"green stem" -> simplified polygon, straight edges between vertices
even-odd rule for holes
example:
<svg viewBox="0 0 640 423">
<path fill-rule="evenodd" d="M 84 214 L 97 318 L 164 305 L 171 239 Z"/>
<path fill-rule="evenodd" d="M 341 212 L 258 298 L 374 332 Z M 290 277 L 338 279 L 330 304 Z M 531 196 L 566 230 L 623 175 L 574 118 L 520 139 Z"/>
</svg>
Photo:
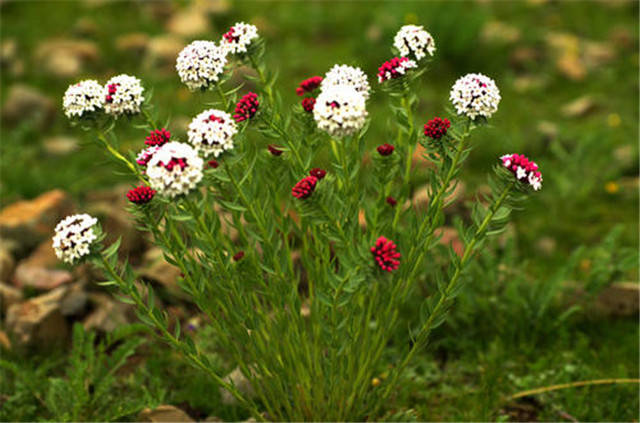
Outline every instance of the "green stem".
<svg viewBox="0 0 640 423">
<path fill-rule="evenodd" d="M 102 131 L 98 131 L 98 137 L 99 139 L 107 149 L 112 156 L 126 165 L 133 174 L 142 182 L 146 184 L 146 182 L 136 167 L 116 149 L 110 144 L 105 135 Z"/>
<path fill-rule="evenodd" d="M 413 344 L 406 357 L 395 370 L 394 375 L 385 392 L 385 399 L 390 391 L 396 384 L 399 376 L 415 354 L 425 342 L 432 328 L 433 323 L 436 317 L 440 314 L 440 310 L 449 299 L 451 294 L 458 282 L 466 264 L 474 252 L 476 243 L 484 238 L 484 233 L 495 214 L 509 194 L 514 184 L 510 184 L 505 187 L 497 200 L 493 203 L 483 221 L 476 231 L 473 238 L 466 247 L 462 258 L 457 265 L 454 273 L 447 285 L 438 302 L 430 314 L 429 317 L 418 333 Z"/>
<path fill-rule="evenodd" d="M 157 315 L 149 308 L 138 294 L 128 289 L 123 289 L 126 293 L 130 295 L 138 307 L 162 333 L 166 340 L 177 349 L 183 352 L 192 363 L 207 373 L 219 384 L 228 391 L 242 404 L 249 409 L 253 416 L 260 421 L 264 421 L 263 416 L 259 413 L 254 404 L 243 397 L 241 393 L 232 385 L 223 380 L 220 376 L 210 369 L 201 359 L 198 353 L 187 351 L 185 344 L 173 335 L 159 319 Z M 107 272 L 121 288 L 126 288 L 127 284 L 118 274 L 105 257 L 101 254 L 102 265 Z"/>
<path fill-rule="evenodd" d="M 221 99 L 223 103 L 225 112 L 226 111 L 228 111 L 229 102 L 226 95 L 223 90 L 221 86 L 221 84 L 216 84 L 216 86 L 217 92 Z"/>
</svg>

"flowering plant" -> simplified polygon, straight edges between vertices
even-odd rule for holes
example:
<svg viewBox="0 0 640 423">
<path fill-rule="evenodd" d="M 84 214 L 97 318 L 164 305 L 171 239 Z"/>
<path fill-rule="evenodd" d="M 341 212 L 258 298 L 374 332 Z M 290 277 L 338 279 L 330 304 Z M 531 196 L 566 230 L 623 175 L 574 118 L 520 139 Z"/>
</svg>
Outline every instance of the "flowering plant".
<svg viewBox="0 0 640 423">
<path fill-rule="evenodd" d="M 111 79 L 103 89 L 95 80 L 72 85 L 63 99 L 67 116 L 95 131 L 100 142 L 131 174 L 139 185 L 128 193 L 130 209 L 139 227 L 150 233 L 167 261 L 181 270 L 179 284 L 205 316 L 233 360 L 253 387 L 253 395 L 246 394 L 216 371 L 187 332 L 169 328 L 169 315 L 154 304 L 152 289 L 142 289 L 131 265 L 117 261 L 118 242 L 105 248 L 99 224 L 89 215 L 70 216 L 57 226 L 53 244 L 60 259 L 74 263 L 87 258 L 106 274 L 104 285 L 113 287 L 137 308 L 140 319 L 232 395 L 258 420 L 361 420 L 380 416 L 410 359 L 427 344 L 430 332 L 442 322 L 466 280 L 466 267 L 489 236 L 502 231 L 513 205 L 541 187 L 542 177 L 536 164 L 520 154 L 505 155 L 496 162 L 488 193 L 474 205 L 469 226 L 457 225 L 464 248 L 459 255 L 450 247 L 449 262 L 444 268 L 434 261 L 448 199 L 471 149 L 470 135 L 497 111 L 501 95 L 493 79 L 472 73 L 458 80 L 450 92 L 454 110 L 445 118 L 427 118 L 423 135 L 413 114 L 419 100 L 412 88 L 435 52 L 434 38 L 420 26 L 402 27 L 394 39 L 393 52 L 402 56 L 384 62 L 376 75 L 348 65 L 336 65 L 323 76 L 309 77 L 294 90 L 305 99 L 288 116 L 274 87 L 275 76 L 263 63 L 265 45 L 253 25 L 238 23 L 218 41 L 194 41 L 179 54 L 176 67 L 181 81 L 193 90 L 214 90 L 220 101 L 193 118 L 185 141 L 176 140 L 167 129 L 160 127 L 139 80 L 126 74 Z M 374 157 L 370 166 L 363 166 L 368 120 L 367 103 L 372 94 L 368 78 L 377 78 L 381 94 L 390 98 L 397 125 L 397 137 L 368 152 Z M 386 347 L 401 322 L 399 310 L 423 279 L 433 280 L 438 289 L 423 300 L 422 312 L 409 323 L 411 330 L 399 357 L 385 357 Z M 134 119 L 139 112 L 144 116 L 147 133 L 140 135 L 142 152 L 123 154 L 117 148 L 113 119 L 124 115 Z M 426 210 L 409 207 L 412 190 L 412 158 L 419 142 L 432 166 L 429 170 L 429 201 Z M 229 87 L 230 74 L 239 63 L 253 67 L 257 76 L 245 76 L 257 91 L 241 94 L 241 87 Z M 375 376 L 388 364 L 393 368 L 382 384 Z M 330 168 L 317 167 L 326 152 L 331 156 Z"/>
</svg>

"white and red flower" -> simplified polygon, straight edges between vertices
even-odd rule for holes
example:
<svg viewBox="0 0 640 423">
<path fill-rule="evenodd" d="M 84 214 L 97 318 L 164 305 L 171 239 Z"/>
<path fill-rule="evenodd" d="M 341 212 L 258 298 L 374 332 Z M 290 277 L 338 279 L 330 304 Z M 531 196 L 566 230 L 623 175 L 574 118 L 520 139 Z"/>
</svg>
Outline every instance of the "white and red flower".
<svg viewBox="0 0 640 423">
<path fill-rule="evenodd" d="M 410 25 L 404 25 L 397 33 L 394 38 L 394 47 L 399 51 L 402 56 L 408 56 L 412 55 L 418 60 L 420 60 L 428 55 L 432 57 L 436 49 L 434 39 L 422 26 Z"/>
<path fill-rule="evenodd" d="M 196 151 L 188 144 L 172 141 L 161 146 L 153 155 L 147 164 L 146 173 L 149 179 L 150 187 L 161 194 L 172 198 L 180 195 L 185 194 L 194 189 L 203 177 L 203 160 L 198 155 Z"/>
<path fill-rule="evenodd" d="M 418 66 L 416 62 L 406 57 L 395 57 L 390 60 L 385 62 L 379 67 L 378 72 L 378 79 L 379 83 L 383 82 L 390 79 L 395 79 L 404 76 L 408 70 L 413 68 L 417 68 Z"/>
<path fill-rule="evenodd" d="M 214 42 L 199 40 L 193 42 L 185 47 L 179 54 L 176 63 L 176 69 L 182 82 L 191 90 L 205 89 L 219 80 L 222 73 L 227 62 L 227 51 L 222 47 L 217 46 Z"/>
<path fill-rule="evenodd" d="M 189 143 L 206 157 L 212 154 L 217 157 L 226 150 L 231 150 L 234 146 L 233 137 L 237 132 L 237 127 L 233 117 L 229 114 L 223 111 L 215 109 L 209 109 L 200 113 L 189 123 L 188 138 Z"/>
<path fill-rule="evenodd" d="M 98 238 L 92 228 L 98 223 L 97 219 L 87 214 L 75 214 L 67 217 L 58 223 L 55 228 L 55 233 L 52 246 L 57 257 L 64 262 L 72 264 L 82 257 L 89 254 L 91 245 Z"/>
<path fill-rule="evenodd" d="M 234 24 L 223 36 L 220 45 L 228 52 L 233 54 L 246 53 L 248 47 L 254 39 L 258 38 L 257 26 L 241 22 Z"/>
<path fill-rule="evenodd" d="M 540 190 L 542 186 L 542 176 L 536 163 L 523 155 L 513 154 L 508 154 L 500 157 L 503 167 L 504 167 L 514 174 L 518 181 L 529 185 L 536 191 Z"/>
<path fill-rule="evenodd" d="M 70 85 L 65 92 L 63 99 L 63 107 L 65 115 L 69 118 L 77 117 L 79 118 L 98 111 L 104 107 L 105 98 L 106 92 L 104 87 L 94 80 L 84 80 L 74 84 Z"/>
<path fill-rule="evenodd" d="M 453 86 L 450 93 L 450 99 L 456 110 L 459 115 L 464 115 L 471 119 L 475 119 L 478 115 L 489 119 L 497 110 L 501 97 L 498 87 L 492 79 L 482 74 L 470 73 L 458 79 Z"/>
<path fill-rule="evenodd" d="M 140 112 L 140 106 L 144 100 L 143 95 L 144 88 L 142 87 L 141 82 L 138 78 L 125 74 L 121 74 L 110 79 L 105 85 L 106 95 L 105 93 L 104 107 L 106 113 L 116 117 L 126 114 L 136 114 Z"/>
<path fill-rule="evenodd" d="M 351 86 L 345 85 L 339 85 L 325 87 L 317 98 L 313 111 L 314 118 L 317 124 L 318 128 L 326 132 L 331 136 L 342 137 L 354 134 L 362 128 L 366 120 L 367 114 L 365 98 Z"/>
</svg>

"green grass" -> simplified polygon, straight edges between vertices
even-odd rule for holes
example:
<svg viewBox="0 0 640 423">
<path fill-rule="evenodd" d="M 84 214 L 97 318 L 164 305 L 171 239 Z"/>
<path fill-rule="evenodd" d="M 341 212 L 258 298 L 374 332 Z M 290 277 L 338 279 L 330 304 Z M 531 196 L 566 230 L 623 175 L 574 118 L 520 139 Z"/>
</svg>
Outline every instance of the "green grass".
<svg viewBox="0 0 640 423">
<path fill-rule="evenodd" d="M 445 112 L 449 88 L 460 74 L 482 72 L 497 80 L 503 99 L 490 127 L 474 133 L 474 150 L 462 177 L 470 193 L 483 184 L 498 155 L 508 152 L 523 152 L 537 161 L 545 177 L 542 193 L 531 197 L 525 210 L 514 214 L 516 265 L 529 274 L 532 284 L 547 282 L 564 265 L 569 254 L 581 244 L 597 245 L 617 222 L 625 227 L 618 248 L 638 248 L 638 2 L 613 6 L 595 2 L 550 2 L 539 6 L 524 2 L 430 2 L 236 2 L 228 12 L 212 16 L 210 39 L 217 40 L 225 28 L 240 20 L 258 23 L 267 42 L 266 60 L 281 72 L 276 86 L 286 104 L 297 105 L 294 89 L 302 78 L 325 73 L 334 63 L 358 64 L 371 76 L 389 55 L 392 36 L 402 23 L 422 23 L 435 37 L 438 49 L 435 61 L 421 82 L 417 125 Z M 452 321 L 437 332 L 431 349 L 425 352 L 411 369 L 389 412 L 413 409 L 416 420 L 494 420 L 517 407 L 533 410 L 539 420 L 562 420 L 562 411 L 580 420 L 610 420 L 629 421 L 638 417 L 638 385 L 617 385 L 569 389 L 536 397 L 535 403 L 506 404 L 505 397 L 522 390 L 570 381 L 616 377 L 638 377 L 638 320 L 593 318 L 588 308 L 564 321 L 552 332 L 531 333 L 523 297 L 527 286 L 520 286 L 504 291 L 470 288 L 457 307 Z M 96 23 L 95 41 L 101 58 L 81 76 L 105 80 L 118 72 L 139 75 L 154 94 L 154 102 L 162 118 L 193 117 L 213 95 L 198 96 L 186 93 L 174 72 L 145 67 L 142 60 L 116 51 L 115 38 L 133 31 L 162 36 L 164 25 L 153 18 L 141 2 L 115 2 L 92 8 L 79 2 L 8 2 L 0 5 L 2 39 L 16 39 L 26 72 L 18 78 L 3 70 L 0 80 L 0 100 L 5 101 L 9 86 L 22 82 L 40 89 L 59 106 L 65 89 L 73 80 L 59 80 L 42 71 L 33 55 L 40 42 L 53 37 L 73 37 L 73 25 L 82 17 Z M 17 128 L 4 122 L 0 132 L 0 201 L 5 204 L 55 188 L 65 189 L 81 202 L 87 192 L 122 182 L 95 143 L 79 130 L 71 128 L 60 110 L 52 127 L 43 133 L 25 123 Z M 145 383 L 155 401 L 189 405 L 193 414 L 234 419 L 245 417 L 232 407 L 221 407 L 216 388 L 164 348 L 154 346 L 148 358 L 124 388 L 123 394 L 143 395 L 133 387 Z M 554 56 L 545 39 L 552 33 L 571 33 L 585 40 L 609 43 L 614 30 L 625 29 L 631 35 L 630 47 L 613 44 L 614 60 L 589 71 L 584 81 L 569 80 L 556 69 Z M 389 140 L 394 130 L 388 123 L 388 98 L 377 90 L 368 105 L 372 123 L 367 139 L 371 148 Z M 3 395 L 24 395 L 13 409 L 3 409 L 5 420 L 52 419 L 28 393 L 14 392 L 15 381 L 1 373 Z M 41 142 L 45 137 L 69 133 L 82 139 L 82 149 L 62 158 L 47 155 Z M 481 34 L 486 22 L 498 20 L 519 29 L 520 38 L 516 43 L 483 42 Z M 561 106 L 588 94 L 598 107 L 583 117 L 564 117 Z M 140 149 L 144 134 L 122 121 L 118 126 L 124 149 Z M 536 50 L 540 57 L 518 68 L 512 65 L 513 50 L 524 47 Z M 514 88 L 514 81 L 523 75 L 543 79 L 544 85 L 521 93 Z M 564 310 L 563 305 L 555 302 L 536 325 L 549 328 Z M 554 123 L 559 133 L 551 142 L 536 130 L 542 120 Z M 545 236 L 557 241 L 555 250 L 545 255 L 535 244 Z M 615 149 L 629 147 L 631 159 L 624 164 L 614 158 Z M 617 280 L 638 280 L 638 267 L 616 276 Z M 607 193 L 604 185 L 612 180 L 621 184 L 618 193 Z M 617 127 L 607 124 L 610 114 L 618 114 L 621 123 Z M 62 369 L 52 369 L 42 379 L 63 374 Z M 25 365 L 34 367 L 41 360 L 31 355 Z"/>
</svg>

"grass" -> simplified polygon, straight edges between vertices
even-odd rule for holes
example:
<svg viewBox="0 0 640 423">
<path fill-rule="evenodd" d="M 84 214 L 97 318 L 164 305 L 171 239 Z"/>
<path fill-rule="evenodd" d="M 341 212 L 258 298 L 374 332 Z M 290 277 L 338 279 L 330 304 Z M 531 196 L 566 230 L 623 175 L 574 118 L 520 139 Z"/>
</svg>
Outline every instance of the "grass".
<svg viewBox="0 0 640 423">
<path fill-rule="evenodd" d="M 515 214 L 514 267 L 531 276 L 529 281 L 502 290 L 478 272 L 456 309 L 452 321 L 437 331 L 433 344 L 412 367 L 388 412 L 391 419 L 440 420 L 489 420 L 526 418 L 544 420 L 631 420 L 638 417 L 638 385 L 613 385 L 567 389 L 508 404 L 505 398 L 521 390 L 571 381 L 618 377 L 638 377 L 638 320 L 595 318 L 587 308 L 556 324 L 566 307 L 556 300 L 540 315 L 534 305 L 541 294 L 529 286 L 561 283 L 553 278 L 572 251 L 582 244 L 597 245 L 617 222 L 625 228 L 615 249 L 638 247 L 638 3 L 607 4 L 592 2 L 430 2 L 304 2 L 238 2 L 227 12 L 211 16 L 212 40 L 235 21 L 244 20 L 258 24 L 267 42 L 267 61 L 281 72 L 276 86 L 287 104 L 297 105 L 294 88 L 301 79 L 324 72 L 335 63 L 359 64 L 370 76 L 387 57 L 394 32 L 404 23 L 421 23 L 434 35 L 438 48 L 436 59 L 421 83 L 418 125 L 445 111 L 449 88 L 460 74 L 482 71 L 496 80 L 503 98 L 492 125 L 473 136 L 474 150 L 462 177 L 469 193 L 481 186 L 496 157 L 506 152 L 522 152 L 536 159 L 545 176 L 544 189 L 530 201 L 525 210 Z M 141 31 L 152 36 L 165 34 L 163 26 L 148 11 L 151 4 L 112 2 L 94 8 L 81 2 L 2 2 L 2 39 L 15 39 L 26 68 L 20 77 L 3 70 L 0 80 L 0 100 L 5 101 L 10 86 L 21 82 L 38 88 L 58 105 L 70 80 L 57 79 L 40 68 L 33 54 L 42 41 L 55 37 L 73 37 L 76 21 L 86 17 L 98 28 L 90 38 L 100 49 L 100 59 L 80 76 L 104 79 L 121 72 L 140 76 L 152 91 L 162 118 L 192 117 L 204 107 L 199 98 L 185 91 L 174 72 L 146 66 L 143 61 L 115 49 L 115 39 L 122 34 Z M 4 121 L 0 133 L 0 194 L 2 205 L 60 187 L 81 201 L 89 190 L 109 187 L 120 180 L 89 138 L 69 126 L 60 110 L 52 127 L 43 133 L 26 122 L 16 127 Z M 216 388 L 160 345 L 154 345 L 132 377 L 120 379 L 124 393 L 157 402 L 180 404 L 198 418 L 212 415 L 233 420 L 245 417 L 236 408 L 221 405 Z M 620 28 L 630 33 L 630 47 L 613 43 L 613 60 L 589 70 L 584 80 L 572 81 L 557 69 L 555 52 L 547 46 L 549 35 L 568 32 L 586 41 L 608 43 Z M 53 417 L 6 372 L 1 374 L 3 399 L 12 398 L 0 412 L 3 420 L 48 419 Z M 389 109 L 383 92 L 374 93 L 369 107 L 372 123 L 368 138 L 371 148 L 393 136 L 385 116 Z M 66 133 L 81 138 L 82 148 L 68 156 L 49 156 L 43 148 L 43 138 Z M 519 41 L 489 43 L 482 38 L 483 29 L 491 20 L 505 23 L 519 30 Z M 567 117 L 561 112 L 564 105 L 584 95 L 593 99 L 596 108 L 585 116 Z M 139 148 L 143 134 L 128 125 L 120 124 L 124 148 Z M 524 48 L 534 51 L 537 58 L 516 66 L 513 62 L 514 51 Z M 551 141 L 537 130 L 543 120 L 556 126 L 558 135 Z M 516 85 L 522 77 L 538 79 L 542 85 L 522 91 Z M 23 365 L 43 368 L 55 358 L 41 359 L 32 354 Z M 638 266 L 615 276 L 617 280 L 638 280 Z M 64 365 L 39 376 L 44 388 L 50 377 L 64 374 Z M 549 251 L 537 245 L 542 238 L 551 239 L 555 246 Z M 55 360 L 66 362 L 65 352 L 57 349 Z M 615 155 L 618 149 L 627 148 L 626 160 Z M 134 389 L 141 384 L 148 387 L 147 393 Z M 211 354 L 222 353 L 217 345 Z"/>
</svg>

